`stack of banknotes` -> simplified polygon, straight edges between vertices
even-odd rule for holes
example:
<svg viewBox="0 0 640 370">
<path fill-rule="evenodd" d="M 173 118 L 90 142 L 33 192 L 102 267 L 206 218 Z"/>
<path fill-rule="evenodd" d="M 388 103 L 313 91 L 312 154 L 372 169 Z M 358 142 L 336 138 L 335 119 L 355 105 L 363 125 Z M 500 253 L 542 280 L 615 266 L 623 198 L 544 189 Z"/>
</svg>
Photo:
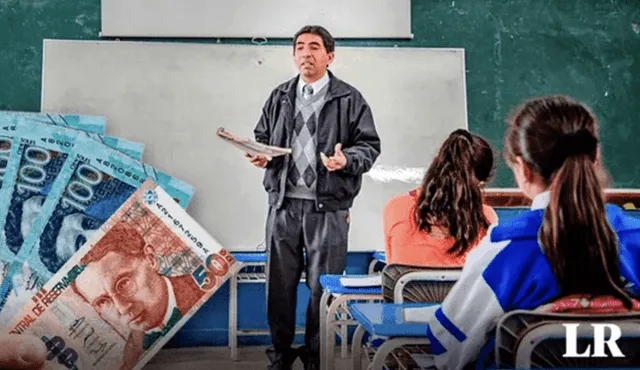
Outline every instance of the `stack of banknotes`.
<svg viewBox="0 0 640 370">
<path fill-rule="evenodd" d="M 104 135 L 106 123 L 104 117 L 0 111 L 0 327 L 6 333 L 35 335 L 45 342 L 49 351 L 45 368 L 58 369 L 126 369 L 141 368 L 240 266 L 226 250 L 185 212 L 195 190 L 188 184 L 141 162 L 144 144 Z"/>
</svg>

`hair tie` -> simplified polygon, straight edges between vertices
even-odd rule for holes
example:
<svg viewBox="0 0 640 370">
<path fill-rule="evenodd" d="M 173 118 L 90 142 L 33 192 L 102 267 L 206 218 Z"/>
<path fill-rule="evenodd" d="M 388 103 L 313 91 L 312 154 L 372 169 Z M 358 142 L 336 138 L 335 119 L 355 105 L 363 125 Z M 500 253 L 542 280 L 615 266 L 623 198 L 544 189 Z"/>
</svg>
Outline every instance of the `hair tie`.
<svg viewBox="0 0 640 370">
<path fill-rule="evenodd" d="M 469 131 L 462 129 L 456 129 L 458 130 L 454 131 L 454 134 L 461 135 L 472 143 L 473 141 L 473 137 Z"/>
<path fill-rule="evenodd" d="M 554 153 L 556 157 L 563 162 L 568 157 L 580 155 L 593 155 L 597 151 L 598 139 L 586 129 L 581 129 L 577 131 L 561 135 L 555 146 Z"/>
</svg>

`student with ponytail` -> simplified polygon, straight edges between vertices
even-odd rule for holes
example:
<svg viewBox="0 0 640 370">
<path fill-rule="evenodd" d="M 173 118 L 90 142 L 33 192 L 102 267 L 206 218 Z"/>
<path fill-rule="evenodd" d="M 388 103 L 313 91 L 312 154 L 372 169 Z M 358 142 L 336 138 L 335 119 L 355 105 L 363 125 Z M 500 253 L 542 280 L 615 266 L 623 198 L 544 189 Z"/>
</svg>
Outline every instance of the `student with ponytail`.
<svg viewBox="0 0 640 370">
<path fill-rule="evenodd" d="M 386 259 L 388 264 L 397 264 L 434 267 L 459 267 L 464 264 L 467 254 L 484 236 L 490 224 L 497 224 L 497 215 L 491 207 L 483 204 L 482 184 L 490 179 L 493 173 L 494 163 L 493 151 L 488 143 L 482 138 L 460 129 L 453 132 L 445 141 L 427 171 L 420 187 L 408 193 L 395 196 L 386 203 L 383 214 Z"/>
<path fill-rule="evenodd" d="M 617 206 L 605 204 L 602 179 L 604 171 L 601 163 L 597 121 L 590 109 L 583 104 L 565 96 L 547 96 L 527 101 L 517 108 L 508 120 L 509 127 L 505 136 L 505 158 L 514 175 L 519 188 L 532 200 L 531 210 L 490 230 L 487 236 L 469 255 L 461 277 L 434 315 L 429 315 L 427 332 L 438 369 L 459 369 L 474 362 L 478 369 L 490 364 L 487 355 L 493 352 L 492 332 L 498 319 L 506 312 L 518 309 L 533 309 L 561 297 L 574 294 L 614 296 L 631 308 L 632 297 L 640 296 L 640 220 L 627 215 Z"/>
</svg>

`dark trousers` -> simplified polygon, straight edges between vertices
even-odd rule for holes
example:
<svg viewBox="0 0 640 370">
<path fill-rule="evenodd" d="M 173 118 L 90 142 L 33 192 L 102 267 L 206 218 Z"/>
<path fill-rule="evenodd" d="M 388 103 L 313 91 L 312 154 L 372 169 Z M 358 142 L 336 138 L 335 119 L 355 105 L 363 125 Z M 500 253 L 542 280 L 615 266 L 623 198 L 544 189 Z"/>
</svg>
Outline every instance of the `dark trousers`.
<svg viewBox="0 0 640 370">
<path fill-rule="evenodd" d="M 267 354 L 272 363 L 280 361 L 286 365 L 292 363 L 298 354 L 306 361 L 319 362 L 319 305 L 322 293 L 319 278 L 322 274 L 341 274 L 345 268 L 347 251 L 349 224 L 349 210 L 326 212 L 318 212 L 315 208 L 315 202 L 308 200 L 286 198 L 281 208 L 270 207 L 266 229 L 266 236 L 268 254 L 267 277 L 267 312 L 273 346 L 267 350 Z M 297 293 L 297 289 L 303 270 L 306 275 L 306 284 L 310 289 L 311 295 L 307 310 L 304 352 L 291 349 L 295 333 Z"/>
</svg>

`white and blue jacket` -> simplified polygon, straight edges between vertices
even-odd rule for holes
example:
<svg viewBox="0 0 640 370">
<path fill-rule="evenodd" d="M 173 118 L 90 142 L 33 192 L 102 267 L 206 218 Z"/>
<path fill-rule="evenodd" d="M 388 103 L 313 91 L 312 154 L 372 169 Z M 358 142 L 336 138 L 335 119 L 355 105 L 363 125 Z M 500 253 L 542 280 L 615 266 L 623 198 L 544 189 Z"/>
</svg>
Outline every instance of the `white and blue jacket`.
<svg viewBox="0 0 640 370">
<path fill-rule="evenodd" d="M 513 219 L 492 227 L 485 238 L 469 255 L 460 278 L 441 305 L 429 319 L 427 333 L 438 370 L 459 369 L 477 360 L 477 369 L 489 366 L 488 359 L 495 345 L 493 332 L 500 317 L 506 312 L 518 309 L 532 309 L 559 297 L 559 287 L 549 264 L 538 243 L 538 233 L 543 221 L 543 213 L 549 201 L 549 193 L 545 192 L 533 199 L 532 209 Z M 618 236 L 622 275 L 628 292 L 633 296 L 640 296 L 640 219 L 627 215 L 619 206 L 607 205 L 606 212 L 610 224 Z"/>
</svg>

